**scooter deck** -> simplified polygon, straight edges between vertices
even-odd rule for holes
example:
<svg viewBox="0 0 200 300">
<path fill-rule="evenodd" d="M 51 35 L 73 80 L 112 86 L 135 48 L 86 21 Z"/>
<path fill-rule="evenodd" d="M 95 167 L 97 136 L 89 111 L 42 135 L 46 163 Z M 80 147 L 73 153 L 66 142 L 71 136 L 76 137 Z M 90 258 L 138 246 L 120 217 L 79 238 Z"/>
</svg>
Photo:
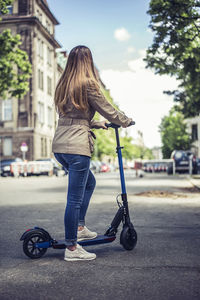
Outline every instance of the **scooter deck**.
<svg viewBox="0 0 200 300">
<path fill-rule="evenodd" d="M 77 242 L 82 246 L 87 246 L 101 244 L 113 242 L 116 238 L 116 236 L 109 236 L 103 235 L 99 235 L 94 239 L 88 240 L 84 240 Z M 59 240 L 55 242 L 54 242 L 52 246 L 55 249 L 62 249 L 66 248 L 65 240 Z"/>
</svg>

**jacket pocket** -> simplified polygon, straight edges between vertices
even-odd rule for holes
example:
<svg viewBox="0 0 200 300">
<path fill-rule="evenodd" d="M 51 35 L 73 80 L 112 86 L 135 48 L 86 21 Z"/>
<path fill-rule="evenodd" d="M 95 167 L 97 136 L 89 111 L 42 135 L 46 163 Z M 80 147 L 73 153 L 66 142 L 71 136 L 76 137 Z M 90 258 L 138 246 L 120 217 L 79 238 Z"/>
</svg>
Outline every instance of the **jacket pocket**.
<svg viewBox="0 0 200 300">
<path fill-rule="evenodd" d="M 94 131 L 93 133 L 90 129 L 88 132 L 89 145 L 91 153 L 95 152 L 94 151 L 94 139 L 96 139 L 96 137 L 94 133 Z"/>
</svg>

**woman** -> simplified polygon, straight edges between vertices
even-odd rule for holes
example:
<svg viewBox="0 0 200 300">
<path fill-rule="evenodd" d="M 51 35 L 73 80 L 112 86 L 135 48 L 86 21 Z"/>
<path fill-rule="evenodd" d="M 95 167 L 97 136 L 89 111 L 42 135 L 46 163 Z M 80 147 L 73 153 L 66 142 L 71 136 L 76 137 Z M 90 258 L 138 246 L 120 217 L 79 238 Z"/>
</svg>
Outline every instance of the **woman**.
<svg viewBox="0 0 200 300">
<path fill-rule="evenodd" d="M 92 128 L 101 129 L 107 129 L 106 125 L 106 121 L 94 121 L 93 118 L 96 111 L 98 112 L 109 121 L 125 127 L 129 126 L 132 120 L 114 108 L 105 98 L 102 94 L 100 85 L 95 70 L 91 52 L 86 46 L 77 46 L 70 51 L 65 69 L 57 85 L 55 92 L 55 106 L 59 115 L 58 124 L 53 141 L 52 149 L 56 158 L 69 173 L 69 178 L 67 200 L 67 204 L 64 218 L 66 247 L 64 260 L 68 261 L 85 260 L 91 260 L 96 258 L 95 254 L 86 251 L 76 242 L 85 239 L 92 239 L 97 236 L 97 232 L 91 232 L 85 225 L 85 217 L 89 203 L 91 197 L 95 187 L 95 178 L 89 168 L 91 155 L 93 151 L 93 139 L 95 136 L 91 130 Z"/>
</svg>

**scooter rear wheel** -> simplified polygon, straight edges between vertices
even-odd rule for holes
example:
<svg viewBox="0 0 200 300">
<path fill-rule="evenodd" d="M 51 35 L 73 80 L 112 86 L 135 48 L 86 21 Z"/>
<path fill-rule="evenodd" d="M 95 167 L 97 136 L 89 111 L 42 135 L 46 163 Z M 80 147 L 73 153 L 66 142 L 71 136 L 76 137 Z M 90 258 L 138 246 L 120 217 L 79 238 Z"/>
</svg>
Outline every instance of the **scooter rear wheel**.
<svg viewBox="0 0 200 300">
<path fill-rule="evenodd" d="M 120 238 L 120 242 L 124 248 L 124 249 L 128 250 L 132 250 L 136 245 L 137 241 L 137 233 L 133 227 L 131 228 L 128 226 L 124 226 L 124 227 L 121 233 Z"/>
<path fill-rule="evenodd" d="M 23 250 L 25 254 L 26 255 L 32 259 L 37 259 L 41 257 L 46 253 L 47 249 L 48 248 L 38 248 L 34 245 L 37 243 L 42 242 L 48 241 L 47 240 L 46 236 L 39 232 L 37 233 L 30 234 L 27 238 L 26 237 L 23 243 Z"/>
</svg>

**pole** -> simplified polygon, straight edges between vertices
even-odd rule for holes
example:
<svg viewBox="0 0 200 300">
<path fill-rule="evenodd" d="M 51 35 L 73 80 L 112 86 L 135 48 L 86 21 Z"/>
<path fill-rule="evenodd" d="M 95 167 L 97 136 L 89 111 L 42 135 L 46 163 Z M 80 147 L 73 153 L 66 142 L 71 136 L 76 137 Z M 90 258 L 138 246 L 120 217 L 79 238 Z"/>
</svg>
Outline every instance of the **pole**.
<svg viewBox="0 0 200 300">
<path fill-rule="evenodd" d="M 0 176 L 1 177 L 2 170 L 1 169 L 1 156 L 2 146 L 1 145 L 2 137 L 0 137 L 0 173 L 1 171 Z"/>
<path fill-rule="evenodd" d="M 189 174 L 191 177 L 192 173 L 192 155 L 190 155 L 189 158 Z"/>
<path fill-rule="evenodd" d="M 26 152 L 24 151 L 23 151 L 22 152 L 23 158 L 22 156 L 23 160 L 24 162 L 25 160 L 26 156 Z"/>
<path fill-rule="evenodd" d="M 172 164 L 173 170 L 173 175 L 175 175 L 175 170 L 176 172 L 175 167 L 175 160 L 173 158 L 173 166 Z"/>
</svg>

